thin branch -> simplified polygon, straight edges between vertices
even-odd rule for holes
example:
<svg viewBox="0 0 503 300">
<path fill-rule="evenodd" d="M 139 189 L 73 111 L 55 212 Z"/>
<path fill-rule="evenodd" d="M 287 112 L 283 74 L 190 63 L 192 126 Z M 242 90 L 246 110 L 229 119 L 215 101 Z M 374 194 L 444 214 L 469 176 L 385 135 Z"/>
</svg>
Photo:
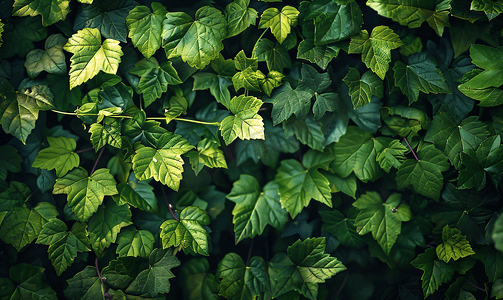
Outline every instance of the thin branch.
<svg viewBox="0 0 503 300">
<path fill-rule="evenodd" d="M 252 239 L 250 244 L 249 251 L 246 263 L 246 266 L 248 266 L 250 258 L 251 258 L 252 248 L 253 250 L 254 239 Z"/>
<path fill-rule="evenodd" d="M 165 192 L 164 187 L 165 186 L 161 185 L 161 188 L 164 200 L 165 200 L 166 204 L 169 209 L 171 214 L 175 220 L 180 221 L 180 219 L 178 219 L 172 209 L 172 206 L 169 201 L 167 197 Z"/>
<path fill-rule="evenodd" d="M 414 152 L 407 139 L 405 137 L 404 139 L 412 153 L 417 161 L 419 161 L 418 157 L 417 157 L 415 152 Z"/>
<path fill-rule="evenodd" d="M 112 296 L 108 293 L 108 289 L 105 284 L 102 276 L 98 266 L 98 259 L 96 256 L 95 261 L 95 267 L 99 278 L 101 282 L 102 287 L 104 291 L 104 295 L 105 299 L 112 299 Z"/>
<path fill-rule="evenodd" d="M 95 149 L 92 147 L 84 149 L 76 151 L 74 152 L 76 153 L 81 153 L 89 151 Z"/>
<path fill-rule="evenodd" d="M 179 118 L 178 117 L 173 119 L 173 120 L 178 121 L 188 122 L 193 123 L 205 125 L 216 126 L 220 126 L 220 122 L 206 122 L 194 120 L 189 119 Z M 164 120 L 167 118 L 159 117 L 155 117 L 151 118 L 146 118 L 149 120 Z"/>
<path fill-rule="evenodd" d="M 92 175 L 94 172 L 100 159 L 102 154 L 104 151 L 105 147 L 102 147 L 101 151 L 100 151 L 97 159 L 94 165 L 90 174 Z"/>
<path fill-rule="evenodd" d="M 250 58 L 255 58 L 253 52 L 255 49 L 258 43 L 262 38 L 269 28 L 269 27 L 265 29 L 259 37 L 254 45 L 253 49 L 252 50 L 252 57 Z"/>
<path fill-rule="evenodd" d="M 345 285 L 348 279 L 349 275 L 346 275 L 346 276 L 343 282 L 339 288 L 335 296 L 336 299 L 337 297 L 340 293 Z"/>
<path fill-rule="evenodd" d="M 465 281 L 471 285 L 475 288 L 486 293 L 488 292 L 484 289 L 477 286 L 465 278 Z"/>
</svg>

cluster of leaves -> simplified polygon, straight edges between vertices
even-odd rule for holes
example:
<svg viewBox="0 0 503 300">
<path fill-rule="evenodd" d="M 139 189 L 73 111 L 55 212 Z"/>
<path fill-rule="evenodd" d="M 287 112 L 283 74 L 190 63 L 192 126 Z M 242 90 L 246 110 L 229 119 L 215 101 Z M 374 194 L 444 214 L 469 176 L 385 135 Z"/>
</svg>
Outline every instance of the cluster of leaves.
<svg viewBox="0 0 503 300">
<path fill-rule="evenodd" d="M 168 4 L 139 0 L 13 0 L 0 3 L 0 122 L 4 133 L 0 150 L 0 299 L 224 299 L 503 299 L 503 94 L 502 1 L 462 0 L 297 0 L 284 3 L 280 0 L 191 0 Z"/>
</svg>

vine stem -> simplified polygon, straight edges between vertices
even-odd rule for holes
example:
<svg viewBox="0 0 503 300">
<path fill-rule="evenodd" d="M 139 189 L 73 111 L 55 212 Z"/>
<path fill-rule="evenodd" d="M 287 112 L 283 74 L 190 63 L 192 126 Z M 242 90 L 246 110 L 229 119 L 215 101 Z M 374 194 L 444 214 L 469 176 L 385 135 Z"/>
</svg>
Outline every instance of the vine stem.
<svg viewBox="0 0 503 300">
<path fill-rule="evenodd" d="M 76 151 L 74 152 L 76 153 L 81 153 L 89 151 L 95 149 L 92 147 L 84 149 Z"/>
<path fill-rule="evenodd" d="M 405 137 L 404 139 L 412 153 L 417 161 L 419 161 L 419 160 L 416 154 L 413 150 L 408 141 Z"/>
<path fill-rule="evenodd" d="M 161 185 L 161 188 L 164 200 L 165 200 L 166 204 L 169 209 L 171 214 L 175 220 L 180 221 L 180 219 L 178 219 L 172 209 L 172 206 L 169 201 L 167 197 L 165 192 L 164 187 L 165 186 Z"/>
<path fill-rule="evenodd" d="M 103 289 L 104 291 L 104 295 L 105 299 L 110 299 L 112 298 L 110 294 L 108 293 L 108 289 L 105 284 L 103 278 L 99 269 L 98 263 L 98 259 L 96 256 L 95 261 L 95 267 L 99 278 Z"/>
<path fill-rule="evenodd" d="M 344 280 L 338 290 L 335 296 L 336 299 L 337 297 L 340 293 L 345 285 L 347 281 L 349 276 L 347 274 Z"/>
<path fill-rule="evenodd" d="M 105 147 L 102 147 L 100 152 L 99 153 L 98 157 L 94 165 L 90 174 L 92 175 L 94 172 L 100 159 L 102 154 L 104 151 Z"/>
<path fill-rule="evenodd" d="M 246 264 L 247 267 L 248 265 L 250 260 L 253 247 L 254 241 L 254 239 L 252 239 L 250 245 L 247 259 Z"/>
<path fill-rule="evenodd" d="M 488 292 L 484 289 L 477 286 L 465 278 L 465 281 L 471 285 L 475 288 L 486 293 Z"/>
<path fill-rule="evenodd" d="M 256 47 L 258 43 L 262 38 L 269 28 L 266 28 L 259 37 L 254 45 L 254 46 L 252 50 L 252 57 L 250 58 L 255 58 L 253 52 L 253 51 Z"/>
</svg>

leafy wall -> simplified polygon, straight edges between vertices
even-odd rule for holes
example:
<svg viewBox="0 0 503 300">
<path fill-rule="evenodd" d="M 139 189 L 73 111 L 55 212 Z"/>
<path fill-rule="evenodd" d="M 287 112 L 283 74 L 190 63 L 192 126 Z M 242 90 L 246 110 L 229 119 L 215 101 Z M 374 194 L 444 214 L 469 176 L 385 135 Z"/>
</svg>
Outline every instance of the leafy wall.
<svg viewBox="0 0 503 300">
<path fill-rule="evenodd" d="M 503 299 L 503 220 L 500 216 L 503 188 L 503 49 L 501 45 L 503 0 L 320 0 L 304 1 L 210 0 L 163 1 L 103 0 L 18 0 L 0 2 L 0 121 L 4 133 L 0 150 L 0 299 L 325 299 Z"/>
</svg>

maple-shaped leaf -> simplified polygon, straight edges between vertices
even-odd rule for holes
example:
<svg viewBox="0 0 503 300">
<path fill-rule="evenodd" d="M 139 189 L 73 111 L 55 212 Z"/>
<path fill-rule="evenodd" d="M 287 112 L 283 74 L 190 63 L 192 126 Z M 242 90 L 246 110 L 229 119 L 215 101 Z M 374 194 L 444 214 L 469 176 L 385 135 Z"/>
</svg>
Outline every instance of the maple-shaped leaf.
<svg viewBox="0 0 503 300">
<path fill-rule="evenodd" d="M 278 191 L 278 185 L 273 181 L 266 184 L 261 193 L 259 183 L 253 176 L 242 174 L 239 180 L 233 183 L 233 187 L 227 198 L 236 204 L 232 212 L 233 218 L 235 237 L 236 244 L 246 238 L 251 238 L 262 233 L 268 224 L 281 231 L 288 220 L 288 213 L 281 207 L 280 200 L 280 195 Z"/>
<path fill-rule="evenodd" d="M 486 15 L 489 21 L 490 21 L 495 18 L 500 14 L 503 13 L 503 4 L 500 0 L 495 1 L 479 0 L 473 0 L 471 3 L 470 10 L 477 11 L 483 11 Z"/>
<path fill-rule="evenodd" d="M 114 118 L 109 118 L 105 117 L 103 123 L 104 124 L 95 123 L 91 124 L 89 131 L 91 134 L 91 142 L 95 151 L 97 151 L 104 146 L 108 144 L 113 147 L 121 149 L 122 143 L 121 133 L 121 129 L 122 123 L 120 119 Z"/>
<path fill-rule="evenodd" d="M 95 266 L 86 266 L 84 269 L 76 274 L 71 278 L 67 280 L 68 286 L 64 291 L 65 297 L 72 300 L 79 300 L 104 299 L 104 293 L 105 293 L 103 285 L 102 285 Z"/>
<path fill-rule="evenodd" d="M 65 176 L 72 169 L 79 166 L 80 160 L 79 156 L 74 151 L 76 147 L 76 143 L 74 139 L 63 137 L 47 137 L 49 147 L 39 151 L 32 165 L 32 167 L 45 169 L 48 170 L 56 169 L 56 176 L 61 177 Z"/>
<path fill-rule="evenodd" d="M 262 38 L 256 45 L 253 49 L 252 53 L 252 57 L 256 57 L 260 61 L 265 61 L 267 65 L 268 71 L 274 71 L 283 72 L 284 68 L 292 68 L 292 62 L 287 50 L 284 45 L 279 42 L 275 44 L 270 40 L 266 38 Z"/>
<path fill-rule="evenodd" d="M 219 103 L 223 104 L 225 107 L 229 107 L 229 103 L 231 99 L 230 93 L 228 87 L 232 85 L 231 79 L 235 75 L 234 62 L 232 59 L 225 60 L 222 55 L 220 55 L 210 63 L 216 73 L 210 72 L 198 72 L 192 76 L 194 79 L 193 90 L 204 90 L 209 89 L 211 93 Z M 236 91 L 240 88 L 236 87 Z"/>
<path fill-rule="evenodd" d="M 272 7 L 268 8 L 262 13 L 261 18 L 259 22 L 259 29 L 269 28 L 280 44 L 284 42 L 291 31 L 291 27 L 295 27 L 297 25 L 299 12 L 295 7 L 289 6 L 284 6 L 281 11 L 276 8 Z"/>
<path fill-rule="evenodd" d="M 193 169 L 196 174 L 197 175 L 205 165 L 210 168 L 223 168 L 227 169 L 227 163 L 224 156 L 223 151 L 219 148 L 219 144 L 211 139 L 205 138 L 198 143 L 197 147 L 197 151 L 192 151 L 187 154 Z"/>
<path fill-rule="evenodd" d="M 157 203 L 157 199 L 153 191 L 153 187 L 146 181 L 130 181 L 126 183 L 121 183 L 117 186 L 118 194 L 111 197 L 115 200 L 118 205 L 128 204 L 132 206 L 140 209 L 147 212 L 152 213 L 157 213 L 158 209 Z"/>
<path fill-rule="evenodd" d="M 151 2 L 153 12 L 146 6 L 137 6 L 131 10 L 130 10 L 126 19 L 126 23 L 129 31 L 128 35 L 131 39 L 134 46 L 138 48 L 143 55 L 148 59 L 161 47 L 161 36 L 163 29 L 163 22 L 167 13 L 167 9 L 161 4 L 157 2 Z"/>
<path fill-rule="evenodd" d="M 437 67 L 436 61 L 427 52 L 420 52 L 422 53 L 413 54 L 408 57 L 408 65 L 398 60 L 393 67 L 394 75 L 394 84 L 409 98 L 409 105 L 418 100 L 420 91 L 427 94 L 432 93 L 436 94 L 445 93 L 449 94 L 450 92 L 448 87 L 445 82 L 445 78 Z"/>
<path fill-rule="evenodd" d="M 355 221 L 356 230 L 361 235 L 371 232 L 373 237 L 379 244 L 385 253 L 389 254 L 401 231 L 401 223 L 408 221 L 413 217 L 410 210 L 409 205 L 402 203 L 402 194 L 392 193 L 384 203 L 378 192 L 367 192 L 354 202 L 353 206 L 361 210 Z"/>
<path fill-rule="evenodd" d="M 29 52 L 26 57 L 25 66 L 28 74 L 31 78 L 35 78 L 37 76 L 43 71 L 53 74 L 64 75 L 67 73 L 67 67 L 63 50 L 63 45 L 66 44 L 67 40 L 62 34 L 53 34 L 46 39 L 45 44 L 45 50 L 39 49 L 35 49 Z"/>
<path fill-rule="evenodd" d="M 421 278 L 422 282 L 422 287 L 425 298 L 432 294 L 444 283 L 451 281 L 454 275 L 454 270 L 453 266 L 449 265 L 443 261 L 438 259 L 434 248 L 427 248 L 424 253 L 417 256 L 418 257 L 411 262 L 412 266 L 418 269 L 423 270 L 423 274 Z"/>
<path fill-rule="evenodd" d="M 443 112 L 434 116 L 433 121 L 425 136 L 425 141 L 434 143 L 437 148 L 443 151 L 455 168 L 459 170 L 461 167 L 461 155 L 463 152 L 468 153 L 471 151 L 475 151 L 478 147 L 489 135 L 487 128 L 483 122 L 479 121 L 477 116 L 471 116 L 463 120 L 459 125 L 450 114 Z"/>
<path fill-rule="evenodd" d="M 119 233 L 122 228 L 132 224 L 131 216 L 131 212 L 128 205 L 119 206 L 112 200 L 108 198 L 104 205 L 101 205 L 97 212 L 88 221 L 89 239 L 92 247 L 98 257 L 103 253 L 105 249 L 115 242 Z"/>
<path fill-rule="evenodd" d="M 122 230 L 118 236 L 117 241 L 118 246 L 115 252 L 121 257 L 139 257 L 148 258 L 153 250 L 154 246 L 154 237 L 152 233 L 146 230 L 136 230 L 134 227 L 130 226 L 123 230 Z"/>
<path fill-rule="evenodd" d="M 99 169 L 89 176 L 87 171 L 80 167 L 73 169 L 63 177 L 57 179 L 53 190 L 53 194 L 67 194 L 67 198 L 68 204 L 77 217 L 79 221 L 86 222 L 98 209 L 106 195 L 111 196 L 117 194 L 116 182 L 112 175 L 110 174 L 108 169 Z"/>
<path fill-rule="evenodd" d="M 371 102 L 372 96 L 376 96 L 382 98 L 384 89 L 382 80 L 375 74 L 370 71 L 365 72 L 361 77 L 357 69 L 350 67 L 347 75 L 342 80 L 348 85 L 349 91 L 349 95 L 353 103 L 353 108 L 361 107 Z"/>
<path fill-rule="evenodd" d="M 177 247 L 181 246 L 184 250 L 190 253 L 196 253 L 208 256 L 209 254 L 209 234 L 203 226 L 206 226 L 210 224 L 210 217 L 206 212 L 197 207 L 189 206 L 182 210 L 178 219 L 168 219 L 161 224 L 161 229 L 160 236 L 162 240 L 163 248 L 168 248 L 172 246 Z"/>
<path fill-rule="evenodd" d="M 378 153 L 376 159 L 379 163 L 379 166 L 389 174 L 391 167 L 398 169 L 402 164 L 402 163 L 406 161 L 405 153 L 409 150 L 404 146 L 402 145 L 399 140 L 392 140 L 389 145 Z"/>
<path fill-rule="evenodd" d="M 43 226 L 47 221 L 37 210 L 24 207 L 17 207 L 12 210 L 5 213 L 0 229 L 0 239 L 7 243 L 12 245 L 19 252 L 22 248 L 36 239 L 41 231 Z"/>
<path fill-rule="evenodd" d="M 303 241 L 298 240 L 292 245 L 288 247 L 286 255 L 284 252 L 276 254 L 269 263 L 269 275 L 271 279 L 271 286 L 274 299 L 291 291 L 297 291 L 309 299 L 313 300 L 317 299 L 318 293 L 318 284 L 323 283 L 328 279 L 340 272 L 346 270 L 346 267 L 334 257 L 324 253 L 326 248 L 326 241 L 324 237 L 318 238 L 309 238 Z"/>
<path fill-rule="evenodd" d="M 225 8 L 225 12 L 227 19 L 228 24 L 227 29 L 227 34 L 226 38 L 229 38 L 238 35 L 250 26 L 255 24 L 258 17 L 258 13 L 254 8 L 248 7 L 250 3 L 250 0 L 235 0 L 227 5 Z"/>
<path fill-rule="evenodd" d="M 404 0 L 368 0 L 367 5 L 376 10 L 379 15 L 390 18 L 394 21 L 398 22 L 402 25 L 411 28 L 418 28 L 425 21 L 433 28 L 438 35 L 442 36 L 445 27 L 449 27 L 449 17 L 450 1 L 422 0 L 414 0 L 410 1 Z"/>
<path fill-rule="evenodd" d="M 13 3 L 12 14 L 13 16 L 24 17 L 30 16 L 33 17 L 40 15 L 42 16 L 42 26 L 48 26 L 65 19 L 70 10 L 69 4 L 70 0 L 17 0 Z"/>
<path fill-rule="evenodd" d="M 462 235 L 460 230 L 455 228 L 451 228 L 447 225 L 443 228 L 442 235 L 442 241 L 444 242 L 436 247 L 436 253 L 439 259 L 447 263 L 452 259 L 456 261 L 456 260 L 475 254 L 466 237 L 467 236 Z"/>
<path fill-rule="evenodd" d="M 140 141 L 144 145 L 152 147 L 156 147 L 157 144 L 162 136 L 168 132 L 167 130 L 160 126 L 160 122 L 153 120 L 147 120 L 145 111 L 141 110 L 134 114 L 132 119 L 126 119 L 123 123 L 123 134 L 131 139 L 133 143 Z"/>
<path fill-rule="evenodd" d="M 227 36 L 227 20 L 220 10 L 209 6 L 204 6 L 197 10 L 194 20 L 188 14 L 181 12 L 167 12 L 166 18 L 163 22 L 162 44 L 165 49 L 168 59 L 179 56 L 192 67 L 202 69 L 218 56 L 220 52 L 224 47 L 222 40 Z"/>
<path fill-rule="evenodd" d="M 308 206 L 311 200 L 314 199 L 332 208 L 332 198 L 328 180 L 318 171 L 319 168 L 328 169 L 328 166 L 333 158 L 329 153 L 322 153 L 314 150 L 310 150 L 303 156 L 302 163 L 292 159 L 282 160 L 274 181 L 278 184 L 281 206 L 294 218 L 301 212 L 303 208 Z"/>
<path fill-rule="evenodd" d="M 252 96 L 248 96 L 240 95 L 240 96 L 232 98 L 229 105 L 229 109 L 235 116 L 229 116 L 222 120 L 219 128 L 226 145 L 228 145 L 234 141 L 238 137 L 243 140 L 254 139 L 265 139 L 264 132 L 264 126 L 262 117 L 258 113 L 259 110 L 263 103 L 260 99 Z"/>
<path fill-rule="evenodd" d="M 227 253 L 222 260 L 218 263 L 218 267 L 215 276 L 221 279 L 219 284 L 218 295 L 222 296 L 230 300 L 251 299 L 265 292 L 270 290 L 270 284 L 269 275 L 267 272 L 267 265 L 263 258 L 255 256 L 250 259 L 246 265 L 240 256 L 235 253 Z"/>
<path fill-rule="evenodd" d="M 350 247 L 360 248 L 365 244 L 361 236 L 357 233 L 355 225 L 355 215 L 350 218 L 349 214 L 346 218 L 340 211 L 334 210 L 332 211 L 323 211 L 319 212 L 321 216 L 323 221 L 322 230 L 328 232 L 336 237 L 342 245 Z"/>
<path fill-rule="evenodd" d="M 85 28 L 72 35 L 72 36 L 64 46 L 64 50 L 72 53 L 70 69 L 69 73 L 70 77 L 70 90 L 93 78 L 101 71 L 110 74 L 116 74 L 123 53 L 119 41 L 112 39 L 106 39 L 102 44 L 100 31 L 95 28 Z"/>
<path fill-rule="evenodd" d="M 374 28 L 369 36 L 368 32 L 364 29 L 359 35 L 352 38 L 349 47 L 348 53 L 362 53 L 362 60 L 366 65 L 369 68 L 383 80 L 389 67 L 389 63 L 391 62 L 391 50 L 398 48 L 403 44 L 398 35 L 391 29 L 387 26 L 378 26 Z"/>
<path fill-rule="evenodd" d="M 57 300 L 58 298 L 56 293 L 48 284 L 43 281 L 44 276 L 44 267 L 30 265 L 26 263 L 19 263 L 9 269 L 8 274 L 8 278 L 1 278 L 0 280 L 2 284 L 2 290 L 1 294 L 4 299 L 38 299 Z"/>
<path fill-rule="evenodd" d="M 438 201 L 444 184 L 444 179 L 442 173 L 448 170 L 450 166 L 445 155 L 431 144 L 424 144 L 417 152 L 417 159 L 408 159 L 399 167 L 396 179 L 398 189 L 403 188 L 409 185 L 412 185 L 415 191 L 420 194 Z"/>
</svg>

